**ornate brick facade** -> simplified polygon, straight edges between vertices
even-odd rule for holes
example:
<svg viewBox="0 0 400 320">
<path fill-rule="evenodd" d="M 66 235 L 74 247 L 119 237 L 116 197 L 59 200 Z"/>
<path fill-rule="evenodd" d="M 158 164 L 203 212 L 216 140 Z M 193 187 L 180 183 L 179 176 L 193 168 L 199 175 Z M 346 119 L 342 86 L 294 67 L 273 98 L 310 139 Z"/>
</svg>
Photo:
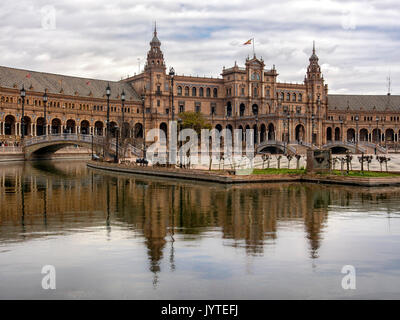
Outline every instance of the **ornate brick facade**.
<svg viewBox="0 0 400 320">
<path fill-rule="evenodd" d="M 232 68 L 223 68 L 220 78 L 210 78 L 175 75 L 171 89 L 172 80 L 167 70 L 160 42 L 155 29 L 144 71 L 138 75 L 116 82 L 71 77 L 0 67 L 0 139 L 18 139 L 21 134 L 21 100 L 19 93 L 23 84 L 27 92 L 25 111 L 26 135 L 33 136 L 43 134 L 43 92 L 49 95 L 47 123 L 49 127 L 48 132 L 59 133 L 63 131 L 102 135 L 106 126 L 107 101 L 105 92 L 108 82 L 111 86 L 110 109 L 111 126 L 122 126 L 121 92 L 126 92 L 124 120 L 128 136 L 140 140 L 144 129 L 157 127 L 168 131 L 168 123 L 182 111 L 194 111 L 203 113 L 215 128 L 246 129 L 256 129 L 255 140 L 259 145 L 266 144 L 265 151 L 275 152 L 273 141 L 287 141 L 301 152 L 313 145 L 321 146 L 338 143 L 371 146 L 375 141 L 390 147 L 399 142 L 400 96 L 383 95 L 379 96 L 329 95 L 321 70 L 314 45 L 303 84 L 291 84 L 278 82 L 278 73 L 275 67 L 266 68 L 264 61 L 255 56 L 246 59 L 244 67 L 239 67 L 236 62 Z"/>
</svg>

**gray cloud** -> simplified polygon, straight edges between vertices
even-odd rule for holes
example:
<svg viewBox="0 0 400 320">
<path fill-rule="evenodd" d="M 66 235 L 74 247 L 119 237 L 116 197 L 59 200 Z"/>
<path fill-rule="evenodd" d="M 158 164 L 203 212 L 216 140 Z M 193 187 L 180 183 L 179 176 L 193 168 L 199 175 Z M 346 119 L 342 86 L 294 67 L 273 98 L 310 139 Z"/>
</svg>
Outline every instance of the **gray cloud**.
<svg viewBox="0 0 400 320">
<path fill-rule="evenodd" d="M 172 65 L 179 74 L 219 77 L 223 66 L 230 67 L 237 61 L 239 65 L 244 65 L 245 58 L 252 53 L 252 47 L 240 45 L 250 38 L 255 38 L 257 55 L 263 57 L 267 67 L 277 66 L 280 81 L 293 82 L 302 82 L 314 39 L 317 44 L 317 52 L 331 93 L 386 93 L 386 78 L 390 72 L 393 85 L 393 94 L 400 94 L 400 67 L 398 63 L 398 54 L 400 47 L 400 4 L 395 0 L 364 1 L 314 0 L 297 1 L 283 0 L 270 3 L 259 0 L 215 0 L 196 2 L 186 0 L 176 1 L 80 0 L 36 0 L 0 3 L 0 35 L 1 65 L 65 74 L 117 80 L 138 71 L 138 58 L 142 59 L 142 68 L 152 35 L 153 20 L 157 20 L 159 36 L 168 66 Z M 42 28 L 41 8 L 52 4 L 56 10 L 56 30 L 46 30 Z"/>
</svg>

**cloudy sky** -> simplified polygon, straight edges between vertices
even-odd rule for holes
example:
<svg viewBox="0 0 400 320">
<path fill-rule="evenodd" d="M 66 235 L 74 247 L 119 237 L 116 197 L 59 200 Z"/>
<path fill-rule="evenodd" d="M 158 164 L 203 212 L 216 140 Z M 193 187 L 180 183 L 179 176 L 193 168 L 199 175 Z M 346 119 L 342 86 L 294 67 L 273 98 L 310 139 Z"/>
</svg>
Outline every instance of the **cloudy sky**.
<svg viewBox="0 0 400 320">
<path fill-rule="evenodd" d="M 387 94 L 389 74 L 392 81 L 392 94 L 400 94 L 400 4 L 398 0 L 362 0 L 358 1 L 330 0 L 275 1 L 253 0 L 150 1 L 122 0 L 19 0 L 0 2 L 0 65 L 31 70 L 103 79 L 118 80 L 138 72 L 139 64 L 143 65 L 152 35 L 153 24 L 157 20 L 158 34 L 168 67 L 173 66 L 178 74 L 219 77 L 223 66 L 230 67 L 236 61 L 242 67 L 247 56 L 252 54 L 252 47 L 241 45 L 249 39 L 255 37 L 255 48 L 257 56 L 262 56 L 268 69 L 275 63 L 281 82 L 303 82 L 314 39 L 325 78 L 332 93 Z"/>
</svg>

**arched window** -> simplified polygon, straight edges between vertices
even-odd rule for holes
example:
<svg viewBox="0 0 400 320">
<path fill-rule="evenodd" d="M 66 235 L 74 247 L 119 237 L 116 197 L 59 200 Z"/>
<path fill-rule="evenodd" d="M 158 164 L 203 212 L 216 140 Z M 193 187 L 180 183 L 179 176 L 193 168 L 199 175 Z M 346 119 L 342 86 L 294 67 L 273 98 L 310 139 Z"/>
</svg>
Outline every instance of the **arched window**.
<svg viewBox="0 0 400 320">
<path fill-rule="evenodd" d="M 216 98 L 218 97 L 218 90 L 219 89 L 215 88 L 213 90 L 213 97 Z"/>
<path fill-rule="evenodd" d="M 287 99 L 285 100 L 290 101 L 290 93 L 287 93 Z"/>
<path fill-rule="evenodd" d="M 199 90 L 199 96 L 202 97 L 204 96 L 204 89 L 201 87 Z"/>
<path fill-rule="evenodd" d="M 303 97 L 301 93 L 300 92 L 298 96 L 298 100 L 300 103 L 303 99 Z"/>
<path fill-rule="evenodd" d="M 197 92 L 196 87 L 193 87 L 192 90 L 192 96 L 197 96 Z"/>
<path fill-rule="evenodd" d="M 296 102 L 296 93 L 293 93 L 292 100 L 294 102 Z"/>
<path fill-rule="evenodd" d="M 206 90 L 206 95 L 207 97 L 211 97 L 211 90 L 212 89 L 208 88 Z"/>
<path fill-rule="evenodd" d="M 177 87 L 177 92 L 178 96 L 182 96 L 182 87 L 180 86 Z"/>
<path fill-rule="evenodd" d="M 284 101 L 284 94 L 285 93 L 281 92 L 281 101 Z"/>
<path fill-rule="evenodd" d="M 185 87 L 185 96 L 189 96 L 189 87 Z"/>
</svg>

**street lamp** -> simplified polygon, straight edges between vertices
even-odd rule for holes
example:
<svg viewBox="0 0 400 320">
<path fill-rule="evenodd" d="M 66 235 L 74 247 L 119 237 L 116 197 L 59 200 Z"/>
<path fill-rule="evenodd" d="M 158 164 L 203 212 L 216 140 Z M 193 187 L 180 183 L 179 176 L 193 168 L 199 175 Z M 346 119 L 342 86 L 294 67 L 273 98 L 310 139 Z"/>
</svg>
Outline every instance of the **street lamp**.
<svg viewBox="0 0 400 320">
<path fill-rule="evenodd" d="M 125 102 L 126 98 L 124 90 L 123 90 L 121 94 L 121 98 L 122 112 L 122 117 L 121 134 L 121 138 L 123 139 L 125 138 L 124 127 L 124 120 L 125 106 Z"/>
<path fill-rule="evenodd" d="M 288 130 L 287 139 L 287 143 L 289 146 L 290 142 L 290 115 L 288 112 L 287 117 L 287 126 Z"/>
<path fill-rule="evenodd" d="M 145 96 L 143 93 L 141 97 L 142 104 L 142 108 L 143 124 L 143 158 L 145 161 L 146 157 L 146 151 L 145 136 L 146 138 L 145 129 Z"/>
<path fill-rule="evenodd" d="M 355 135 L 356 143 L 356 149 L 358 148 L 359 136 L 358 126 L 359 116 L 357 115 L 355 116 L 356 126 L 356 137 Z"/>
<path fill-rule="evenodd" d="M 115 158 L 114 162 L 118 164 L 119 162 L 119 127 L 117 126 L 113 129 L 115 129 L 116 137 L 116 151 Z"/>
<path fill-rule="evenodd" d="M 107 117 L 106 121 L 107 133 L 107 137 L 109 136 L 110 126 L 110 108 L 109 104 L 111 93 L 111 89 L 109 83 L 108 84 L 106 89 L 107 103 Z"/>
<path fill-rule="evenodd" d="M 46 111 L 46 106 L 48 99 L 47 93 L 45 92 L 43 96 L 43 100 L 44 112 L 43 111 L 44 117 L 44 127 L 43 134 L 46 135 L 47 135 L 47 128 Z"/>
<path fill-rule="evenodd" d="M 22 101 L 22 111 L 21 126 L 22 130 L 21 134 L 21 138 L 23 141 L 25 132 L 24 117 L 24 108 L 26 93 L 26 91 L 23 86 L 21 90 L 20 89 L 20 94 Z"/>
<path fill-rule="evenodd" d="M 174 121 L 174 91 L 173 93 L 174 85 L 174 80 L 175 72 L 173 67 L 171 67 L 169 73 L 169 75 L 171 79 L 171 105 L 172 121 Z"/>
</svg>

